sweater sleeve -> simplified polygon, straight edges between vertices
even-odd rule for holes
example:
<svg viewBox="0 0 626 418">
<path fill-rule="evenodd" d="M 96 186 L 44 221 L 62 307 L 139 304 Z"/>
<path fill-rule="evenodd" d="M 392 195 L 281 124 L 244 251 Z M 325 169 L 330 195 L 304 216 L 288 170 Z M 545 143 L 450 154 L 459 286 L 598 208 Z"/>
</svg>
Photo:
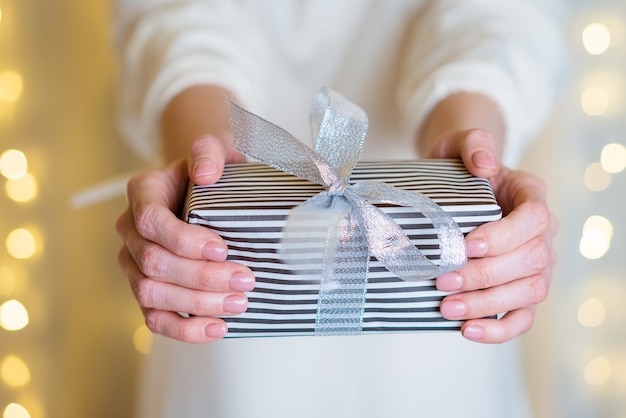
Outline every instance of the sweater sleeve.
<svg viewBox="0 0 626 418">
<path fill-rule="evenodd" d="M 449 0 L 437 0 L 429 3 L 419 14 L 409 30 L 397 92 L 398 104 L 405 112 L 404 119 L 413 132 L 417 132 L 426 117 L 438 102 L 453 93 L 464 91 L 484 94 L 496 102 L 503 113 L 507 130 L 503 161 L 511 166 L 516 163 L 530 139 L 536 134 L 549 115 L 562 82 L 565 58 L 560 19 L 564 13 L 562 7 L 552 1 L 538 0 L 521 1 Z"/>
<path fill-rule="evenodd" d="M 241 102 L 253 109 L 264 96 L 263 87 L 266 81 L 269 56 L 266 43 L 254 20 L 238 0 L 199 1 L 195 0 L 117 0 L 114 12 L 114 42 L 120 58 L 119 90 L 119 119 L 122 133 L 135 151 L 150 162 L 157 163 L 161 162 L 159 119 L 167 103 L 180 92 L 193 85 L 206 84 L 218 85 L 228 90 Z"/>
</svg>

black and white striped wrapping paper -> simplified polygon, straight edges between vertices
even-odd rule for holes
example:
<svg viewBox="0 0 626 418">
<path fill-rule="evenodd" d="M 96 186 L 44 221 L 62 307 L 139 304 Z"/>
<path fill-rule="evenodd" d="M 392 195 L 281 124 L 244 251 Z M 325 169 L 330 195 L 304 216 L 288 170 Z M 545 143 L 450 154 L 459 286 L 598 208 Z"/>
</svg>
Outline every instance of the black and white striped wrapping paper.
<svg viewBox="0 0 626 418">
<path fill-rule="evenodd" d="M 192 186 L 188 194 L 184 216 L 186 222 L 207 226 L 222 236 L 229 248 L 228 259 L 249 266 L 255 272 L 256 288 L 248 293 L 249 307 L 244 314 L 224 318 L 229 328 L 228 337 L 292 336 L 314 334 L 319 290 L 318 260 L 292 265 L 282 259 L 278 251 L 283 228 L 290 209 L 323 190 L 321 186 L 285 173 L 260 163 L 243 163 L 227 165 L 221 180 L 213 186 Z M 359 162 L 352 172 L 351 182 L 368 181 L 384 182 L 400 189 L 424 193 L 452 216 L 465 234 L 483 223 L 500 219 L 501 212 L 487 180 L 473 177 L 458 160 L 418 160 L 414 161 L 391 161 Z M 443 319 L 439 311 L 440 300 L 448 294 L 435 289 L 434 279 L 417 282 L 408 282 L 397 278 L 372 257 L 369 268 L 366 302 L 363 317 L 363 333 L 458 330 L 463 322 Z M 410 239 L 429 259 L 438 264 L 440 252 L 436 233 L 428 220 L 414 208 L 379 206 L 397 222 Z"/>
</svg>

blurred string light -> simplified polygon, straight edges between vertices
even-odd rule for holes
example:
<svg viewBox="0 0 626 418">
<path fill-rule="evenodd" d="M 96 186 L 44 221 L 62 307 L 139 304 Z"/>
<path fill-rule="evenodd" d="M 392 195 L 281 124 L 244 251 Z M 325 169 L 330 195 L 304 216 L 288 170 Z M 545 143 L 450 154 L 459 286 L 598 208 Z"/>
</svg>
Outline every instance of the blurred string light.
<svg viewBox="0 0 626 418">
<path fill-rule="evenodd" d="M 28 325 L 29 321 L 28 311 L 26 309 L 18 300 L 10 300 L 0 305 L 0 326 L 6 330 L 11 331 L 17 331 L 23 329 Z"/>
<path fill-rule="evenodd" d="M 15 290 L 16 286 L 16 281 L 14 276 L 11 270 L 4 266 L 0 266 L 0 296 L 4 296 L 9 295 Z"/>
<path fill-rule="evenodd" d="M 601 165 L 603 169 L 608 173 L 618 173 L 622 171 L 626 168 L 626 147 L 620 144 L 615 143 L 611 143 L 604 147 L 601 153 Z"/>
<path fill-rule="evenodd" d="M 596 298 L 589 298 L 583 302 L 579 308 L 577 317 L 580 324 L 586 327 L 596 327 L 603 323 L 606 317 L 606 311 L 605 304 L 600 300 Z"/>
<path fill-rule="evenodd" d="M 611 183 L 612 179 L 612 175 L 603 169 L 602 164 L 598 162 L 596 162 L 589 165 L 586 169 L 584 175 L 584 181 L 585 185 L 589 190 L 594 191 L 602 191 L 606 189 Z"/>
<path fill-rule="evenodd" d="M 22 178 L 12 180 L 12 179 L 7 180 L 5 187 L 7 195 L 13 201 L 21 203 L 32 201 L 37 196 L 38 188 L 35 177 L 29 173 L 26 173 Z"/>
<path fill-rule="evenodd" d="M 133 343 L 136 350 L 140 353 L 146 355 L 150 353 L 153 339 L 153 335 L 146 325 L 142 324 L 136 329 L 133 335 Z"/>
<path fill-rule="evenodd" d="M 600 356 L 593 359 L 589 362 L 585 368 L 584 373 L 584 378 L 589 384 L 596 385 L 602 385 L 608 382 L 612 375 L 612 367 L 609 361 L 604 356 Z"/>
<path fill-rule="evenodd" d="M 23 82 L 22 77 L 17 71 L 8 70 L 0 73 L 0 101 L 9 103 L 17 101 L 21 97 L 23 89 Z"/>
<path fill-rule="evenodd" d="M 21 178 L 26 175 L 28 168 L 28 162 L 26 156 L 22 151 L 14 149 L 10 149 L 0 155 L 0 173 L 8 179 L 16 180 Z"/>
<path fill-rule="evenodd" d="M 596 55 L 602 54 L 604 52 L 608 49 L 611 43 L 611 33 L 608 27 L 601 23 L 589 23 L 584 29 L 582 35 L 582 39 L 584 47 L 589 54 Z"/>
<path fill-rule="evenodd" d="M 24 386 L 29 383 L 31 377 L 29 368 L 25 362 L 20 357 L 13 355 L 9 355 L 4 358 L 0 364 L 0 377 L 7 386 L 12 387 L 19 387 Z"/>
<path fill-rule="evenodd" d="M 10 403 L 5 409 L 2 418 L 31 418 L 31 416 L 27 409 L 21 405 L 16 403 Z"/>
<path fill-rule="evenodd" d="M 26 259 L 31 257 L 37 252 L 37 241 L 33 233 L 29 229 L 23 228 L 18 228 L 9 233 L 6 239 L 6 247 L 9 254 L 18 259 Z"/>
<path fill-rule="evenodd" d="M 598 259 L 605 255 L 608 251 L 610 247 L 613 234 L 613 227 L 610 221 L 602 216 L 595 215 L 588 218 L 584 225 L 582 237 L 579 246 L 580 253 L 587 259 Z"/>
<path fill-rule="evenodd" d="M 592 86 L 585 88 L 581 96 L 581 104 L 584 112 L 591 116 L 598 116 L 603 114 L 609 109 L 609 94 L 605 88 L 596 86 Z"/>
</svg>

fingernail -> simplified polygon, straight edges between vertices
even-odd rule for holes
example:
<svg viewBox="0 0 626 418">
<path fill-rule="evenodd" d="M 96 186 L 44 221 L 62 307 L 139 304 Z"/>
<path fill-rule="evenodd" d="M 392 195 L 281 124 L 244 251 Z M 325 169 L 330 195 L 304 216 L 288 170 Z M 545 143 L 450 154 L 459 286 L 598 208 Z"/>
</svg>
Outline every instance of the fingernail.
<svg viewBox="0 0 626 418">
<path fill-rule="evenodd" d="M 444 301 L 441 305 L 440 309 L 442 316 L 448 319 L 461 319 L 466 313 L 466 306 L 463 302 L 459 301 Z"/>
<path fill-rule="evenodd" d="M 224 311 L 231 313 L 242 313 L 246 311 L 248 305 L 248 301 L 246 297 L 241 295 L 230 295 L 224 299 L 223 303 L 223 307 Z"/>
<path fill-rule="evenodd" d="M 456 291 L 461 289 L 463 283 L 461 275 L 456 272 L 450 272 L 438 277 L 436 280 L 436 285 L 438 290 L 447 292 Z"/>
<path fill-rule="evenodd" d="M 487 255 L 488 251 L 488 247 L 487 242 L 481 239 L 471 239 L 466 242 L 467 257 L 472 258 L 483 257 Z"/>
<path fill-rule="evenodd" d="M 479 150 L 474 152 L 472 156 L 472 162 L 475 166 L 479 168 L 492 169 L 497 169 L 497 164 L 495 158 L 488 152 L 484 150 Z"/>
<path fill-rule="evenodd" d="M 205 177 L 212 176 L 217 170 L 217 164 L 212 159 L 208 158 L 203 158 L 197 161 L 196 161 L 193 168 L 193 172 L 194 176 L 199 177 Z"/>
<path fill-rule="evenodd" d="M 481 327 L 473 325 L 469 325 L 464 328 L 462 333 L 465 338 L 472 340 L 480 340 L 483 338 L 484 334 L 484 329 Z"/>
<path fill-rule="evenodd" d="M 254 289 L 255 285 L 255 280 L 254 276 L 248 273 L 242 272 L 236 272 L 230 277 L 229 285 L 232 290 L 239 291 L 250 291 Z"/>
<path fill-rule="evenodd" d="M 227 328 L 226 324 L 222 323 L 217 323 L 219 324 L 210 324 L 205 327 L 205 334 L 209 337 L 213 338 L 217 338 L 224 337 L 225 336 L 227 332 Z"/>
<path fill-rule="evenodd" d="M 223 261 L 226 259 L 228 250 L 225 246 L 221 246 L 213 244 L 206 244 L 202 250 L 202 255 L 205 259 L 213 261 Z"/>
</svg>

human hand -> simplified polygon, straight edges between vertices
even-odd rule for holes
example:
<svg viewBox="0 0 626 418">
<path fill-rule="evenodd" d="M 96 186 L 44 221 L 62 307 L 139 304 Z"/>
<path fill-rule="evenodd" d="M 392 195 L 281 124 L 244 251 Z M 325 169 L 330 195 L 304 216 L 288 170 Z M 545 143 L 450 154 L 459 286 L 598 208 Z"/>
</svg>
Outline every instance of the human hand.
<svg viewBox="0 0 626 418">
<path fill-rule="evenodd" d="M 224 142 L 213 136 L 206 136 L 195 141 L 187 159 L 181 159 L 160 170 L 146 172 L 131 178 L 127 188 L 128 208 L 117 220 L 116 228 L 123 241 L 118 260 L 144 315 L 147 327 L 153 332 L 186 342 L 203 343 L 222 338 L 228 330 L 224 321 L 213 316 L 234 315 L 247 310 L 247 299 L 244 292 L 254 289 L 254 275 L 250 269 L 238 264 L 226 261 L 227 248 L 223 240 L 215 233 L 205 227 L 189 224 L 177 218 L 176 214 L 181 206 L 190 178 L 194 183 L 205 185 L 214 183 L 220 178 L 225 161 L 244 161 L 245 157 L 230 148 L 225 149 Z M 184 312 L 194 315 L 189 318 L 183 317 L 176 312 Z"/>
<path fill-rule="evenodd" d="M 438 277 L 436 282 L 438 290 L 458 292 L 445 298 L 441 305 L 441 313 L 445 318 L 455 320 L 467 320 L 462 327 L 462 333 L 465 338 L 484 343 L 502 343 L 526 332 L 531 328 L 534 321 L 536 306 L 547 297 L 556 256 L 552 243 L 558 227 L 556 220 L 547 208 L 545 185 L 538 177 L 525 172 L 512 170 L 498 164 L 495 142 L 487 132 L 479 130 L 469 130 L 441 136 L 429 157 L 434 158 L 461 157 L 470 172 L 477 176 L 488 178 L 493 188 L 497 200 L 503 210 L 503 219 L 480 226 L 467 235 L 466 240 L 469 261 L 463 268 Z M 499 320 L 485 318 L 506 312 Z"/>
</svg>

